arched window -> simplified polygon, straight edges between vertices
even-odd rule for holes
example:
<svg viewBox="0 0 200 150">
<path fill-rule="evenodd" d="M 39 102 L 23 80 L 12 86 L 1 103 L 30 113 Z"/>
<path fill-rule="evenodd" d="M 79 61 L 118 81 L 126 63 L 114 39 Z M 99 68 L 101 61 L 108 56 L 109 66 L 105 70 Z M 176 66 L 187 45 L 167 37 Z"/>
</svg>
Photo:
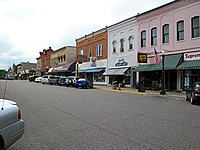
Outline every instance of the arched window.
<svg viewBox="0 0 200 150">
<path fill-rule="evenodd" d="M 143 30 L 141 33 L 141 47 L 146 47 L 146 30 Z"/>
<path fill-rule="evenodd" d="M 178 22 L 177 23 L 177 41 L 184 40 L 184 21 L 182 20 Z"/>
<path fill-rule="evenodd" d="M 134 37 L 132 36 L 130 36 L 129 39 L 129 50 L 130 50 L 134 49 L 133 45 L 133 41 Z"/>
<path fill-rule="evenodd" d="M 169 43 L 169 24 L 167 24 L 163 25 L 163 29 L 162 27 L 163 31 L 163 43 Z"/>
<path fill-rule="evenodd" d="M 117 43 L 115 39 L 112 43 L 113 47 L 113 53 L 116 53 L 116 45 Z"/>
<path fill-rule="evenodd" d="M 156 45 L 157 45 L 157 27 L 155 27 L 151 29 L 151 46 Z"/>
<path fill-rule="evenodd" d="M 121 40 L 120 38 L 120 52 L 124 52 L 124 41 L 125 41 L 123 37 Z"/>
<path fill-rule="evenodd" d="M 199 37 L 200 37 L 200 31 L 198 30 L 200 30 L 199 26 L 200 28 L 199 17 L 200 16 L 197 16 L 193 17 L 191 21 L 193 22 L 191 22 L 192 24 L 192 38 Z"/>
</svg>

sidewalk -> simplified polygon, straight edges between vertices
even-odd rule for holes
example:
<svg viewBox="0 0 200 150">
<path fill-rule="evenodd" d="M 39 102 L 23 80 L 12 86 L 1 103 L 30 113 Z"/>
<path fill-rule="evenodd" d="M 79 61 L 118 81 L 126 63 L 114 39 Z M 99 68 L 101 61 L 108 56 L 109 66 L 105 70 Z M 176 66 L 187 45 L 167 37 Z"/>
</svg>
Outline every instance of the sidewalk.
<svg viewBox="0 0 200 150">
<path fill-rule="evenodd" d="M 112 87 L 113 86 L 104 86 L 94 85 L 94 89 L 95 88 L 103 90 L 111 90 L 109 91 L 123 92 L 137 94 L 150 95 L 165 96 L 169 97 L 173 97 L 178 98 L 185 99 L 185 93 L 183 92 L 170 91 L 166 91 L 166 95 L 161 95 L 160 92 L 160 91 L 145 90 L 145 92 L 138 92 L 138 89 L 136 89 L 129 87 L 124 87 L 120 89 L 122 90 L 113 90 Z"/>
</svg>

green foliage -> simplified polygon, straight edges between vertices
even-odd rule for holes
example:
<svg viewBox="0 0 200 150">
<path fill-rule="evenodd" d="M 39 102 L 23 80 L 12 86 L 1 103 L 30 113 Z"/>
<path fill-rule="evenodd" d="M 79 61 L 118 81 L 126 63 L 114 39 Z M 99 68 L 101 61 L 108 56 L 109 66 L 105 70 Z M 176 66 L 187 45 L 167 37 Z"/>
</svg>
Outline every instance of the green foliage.
<svg viewBox="0 0 200 150">
<path fill-rule="evenodd" d="M 0 76 L 2 76 L 6 77 L 7 71 L 3 70 L 0 70 Z"/>
</svg>

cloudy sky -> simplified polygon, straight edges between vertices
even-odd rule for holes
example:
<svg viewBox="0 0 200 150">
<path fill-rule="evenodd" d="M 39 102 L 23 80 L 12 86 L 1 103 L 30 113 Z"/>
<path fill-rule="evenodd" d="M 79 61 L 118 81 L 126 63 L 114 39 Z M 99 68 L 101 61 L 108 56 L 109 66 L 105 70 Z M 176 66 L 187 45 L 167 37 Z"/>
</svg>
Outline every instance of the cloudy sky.
<svg viewBox="0 0 200 150">
<path fill-rule="evenodd" d="M 139 0 L 103 0 L 99 1 L 93 0 L 0 0 L 0 69 L 4 69 L 6 70 L 13 65 L 13 63 L 17 64 L 21 62 L 27 62 L 36 63 L 36 58 L 39 57 L 39 52 L 51 46 L 54 51 L 64 46 L 76 46 L 75 39 L 107 26 L 111 25 L 135 15 L 138 13 L 142 13 L 149 10 L 172 1 L 173 0 L 147 0 L 143 1 Z"/>
</svg>

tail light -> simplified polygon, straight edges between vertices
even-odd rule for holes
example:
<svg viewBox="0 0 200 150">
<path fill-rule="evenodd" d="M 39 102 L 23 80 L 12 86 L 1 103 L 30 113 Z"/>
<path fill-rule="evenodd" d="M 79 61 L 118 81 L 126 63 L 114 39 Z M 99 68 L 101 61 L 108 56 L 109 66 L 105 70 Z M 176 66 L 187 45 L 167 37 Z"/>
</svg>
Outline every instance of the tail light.
<svg viewBox="0 0 200 150">
<path fill-rule="evenodd" d="M 86 83 L 86 81 L 83 82 Z"/>
<path fill-rule="evenodd" d="M 50 79 L 47 80 L 50 81 Z"/>
<path fill-rule="evenodd" d="M 19 108 L 18 115 L 18 119 L 21 119 L 21 112 Z"/>
<path fill-rule="evenodd" d="M 76 80 L 74 80 L 74 82 L 75 84 Z"/>
<path fill-rule="evenodd" d="M 200 93 L 200 90 L 198 89 L 195 90 L 196 93 Z"/>
</svg>

